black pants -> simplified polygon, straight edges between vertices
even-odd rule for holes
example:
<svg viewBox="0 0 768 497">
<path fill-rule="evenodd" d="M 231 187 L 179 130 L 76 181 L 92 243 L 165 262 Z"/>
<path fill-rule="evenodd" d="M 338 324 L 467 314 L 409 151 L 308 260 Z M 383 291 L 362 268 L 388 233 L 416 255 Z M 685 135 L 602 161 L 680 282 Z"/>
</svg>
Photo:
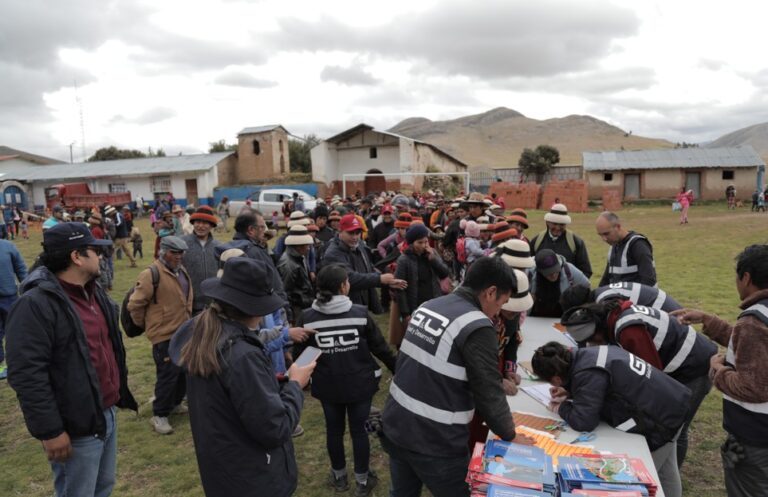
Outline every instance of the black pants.
<svg viewBox="0 0 768 497">
<path fill-rule="evenodd" d="M 721 449 L 721 453 L 724 470 L 725 484 L 728 497 L 751 497 L 764 496 L 768 487 L 768 447 L 759 447 L 742 444 L 730 433 L 725 443 Z M 733 461 L 728 452 L 739 446 L 741 450 L 737 461 Z"/>
<path fill-rule="evenodd" d="M 134 244 L 133 247 L 133 256 L 135 259 L 138 253 L 142 259 L 143 257 L 143 248 L 141 244 Z"/>
<path fill-rule="evenodd" d="M 155 416 L 162 417 L 167 417 L 173 408 L 180 404 L 186 393 L 186 379 L 182 369 L 178 366 L 174 365 L 169 356 L 168 350 L 170 341 L 165 341 L 153 345 L 153 357 L 156 367 L 155 399 L 153 402 L 153 412 Z"/>
<path fill-rule="evenodd" d="M 333 469 L 340 470 L 346 468 L 346 462 L 344 449 L 345 415 L 348 415 L 354 462 L 354 473 L 359 474 L 365 474 L 369 470 L 370 446 L 368 435 L 365 429 L 364 424 L 369 415 L 372 399 L 359 402 L 346 404 L 322 402 L 326 425 L 327 437 L 327 448 Z"/>
</svg>

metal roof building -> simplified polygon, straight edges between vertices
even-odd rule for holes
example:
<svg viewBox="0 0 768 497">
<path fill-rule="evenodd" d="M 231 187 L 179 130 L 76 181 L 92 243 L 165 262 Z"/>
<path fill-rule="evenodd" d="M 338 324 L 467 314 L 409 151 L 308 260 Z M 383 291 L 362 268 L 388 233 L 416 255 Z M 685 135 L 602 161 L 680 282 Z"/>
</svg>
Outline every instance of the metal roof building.
<svg viewBox="0 0 768 497">
<path fill-rule="evenodd" d="M 585 171 L 607 171 L 635 169 L 692 168 L 725 167 L 733 168 L 754 167 L 765 163 L 750 145 L 740 147 L 716 148 L 684 148 L 660 150 L 617 151 L 597 152 L 583 152 L 583 166 Z"/>
<path fill-rule="evenodd" d="M 624 199 L 652 198 L 673 198 L 682 188 L 694 190 L 695 198 L 709 200 L 723 199 L 726 186 L 732 185 L 736 186 L 738 198 L 749 198 L 755 187 L 758 167 L 765 167 L 765 162 L 750 145 L 738 147 L 706 148 L 684 148 L 657 150 L 583 152 L 583 168 L 589 183 L 589 198 L 600 198 L 604 189 L 609 188 L 620 191 Z"/>
</svg>

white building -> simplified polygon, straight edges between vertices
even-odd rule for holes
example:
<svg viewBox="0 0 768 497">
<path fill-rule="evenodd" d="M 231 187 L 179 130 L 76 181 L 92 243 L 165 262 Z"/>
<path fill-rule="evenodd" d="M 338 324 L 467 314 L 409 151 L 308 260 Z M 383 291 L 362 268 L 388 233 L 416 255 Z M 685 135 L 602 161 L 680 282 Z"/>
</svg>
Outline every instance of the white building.
<svg viewBox="0 0 768 497">
<path fill-rule="evenodd" d="M 10 182 L 21 187 L 34 206 L 41 207 L 45 205 L 45 189 L 56 184 L 86 182 L 94 193 L 116 193 L 130 191 L 133 199 L 140 195 L 147 201 L 162 198 L 171 193 L 181 205 L 207 203 L 213 196 L 213 189 L 220 184 L 220 179 L 232 174 L 237 160 L 232 152 L 145 158 L 69 164 L 33 165 L 16 161 L 0 161 L 0 181 L 4 183 Z"/>
<path fill-rule="evenodd" d="M 313 181 L 324 183 L 332 193 L 341 193 L 344 174 L 351 174 L 447 172 L 466 172 L 469 166 L 435 146 L 428 143 L 385 131 L 379 131 L 366 124 L 361 124 L 325 140 L 311 150 L 312 172 Z M 420 189 L 424 176 L 399 176 L 384 177 L 350 178 L 346 183 L 347 192 L 359 190 L 365 193 L 398 189 L 403 186 Z"/>
</svg>

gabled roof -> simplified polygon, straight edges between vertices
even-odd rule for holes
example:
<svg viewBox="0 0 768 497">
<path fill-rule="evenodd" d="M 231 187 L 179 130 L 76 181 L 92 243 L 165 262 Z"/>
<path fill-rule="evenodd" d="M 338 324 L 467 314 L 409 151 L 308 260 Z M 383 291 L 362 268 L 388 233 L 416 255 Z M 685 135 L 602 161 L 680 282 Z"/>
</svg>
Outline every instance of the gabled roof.
<svg viewBox="0 0 768 497">
<path fill-rule="evenodd" d="M 595 171 L 641 169 L 668 169 L 722 167 L 736 168 L 745 167 L 754 167 L 766 164 L 751 146 L 747 145 L 739 147 L 707 148 L 683 148 L 660 150 L 617 151 L 595 152 L 583 152 L 583 166 L 585 171 Z"/>
<path fill-rule="evenodd" d="M 238 136 L 245 134 L 255 134 L 273 131 L 274 130 L 280 128 L 288 134 L 291 134 L 282 125 L 276 124 L 278 125 L 268 125 L 252 127 L 247 127 L 242 130 L 238 133 Z"/>
<path fill-rule="evenodd" d="M 400 139 L 405 139 L 430 148 L 440 155 L 444 156 L 452 160 L 466 168 L 469 168 L 470 166 L 436 146 L 427 142 L 394 133 L 387 131 L 376 130 L 371 126 L 364 123 L 359 124 L 338 134 L 324 140 L 324 141 L 333 143 L 337 145 L 342 142 L 354 136 L 367 131 L 371 131 L 385 135 L 391 136 Z"/>
<path fill-rule="evenodd" d="M 68 163 L 52 165 L 44 167 L 20 167 L 8 169 L 3 169 L 0 162 L 0 180 L 34 181 L 39 180 L 63 180 L 84 178 L 126 176 L 159 175 L 210 170 L 213 166 L 234 152 L 223 152 L 219 153 L 160 157 L 142 158 L 68 164 Z"/>
<path fill-rule="evenodd" d="M 9 147 L 0 145 L 0 161 L 12 159 L 16 158 L 37 164 L 43 165 L 54 164 L 61 164 L 63 161 L 26 152 Z"/>
</svg>

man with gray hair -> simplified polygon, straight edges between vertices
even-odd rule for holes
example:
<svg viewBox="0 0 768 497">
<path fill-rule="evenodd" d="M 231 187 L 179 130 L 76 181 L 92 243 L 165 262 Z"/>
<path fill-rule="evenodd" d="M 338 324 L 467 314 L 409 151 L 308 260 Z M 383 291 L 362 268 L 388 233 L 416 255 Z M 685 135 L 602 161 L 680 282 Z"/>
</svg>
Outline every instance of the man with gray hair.
<svg viewBox="0 0 768 497">
<path fill-rule="evenodd" d="M 601 286 L 624 282 L 634 282 L 654 287 L 657 286 L 657 280 L 651 243 L 644 235 L 628 230 L 622 226 L 619 217 L 610 211 L 605 211 L 598 216 L 596 223 L 597 234 L 610 246 L 606 268 L 598 286 Z"/>
<path fill-rule="evenodd" d="M 186 380 L 182 370 L 171 361 L 168 350 L 171 338 L 179 327 L 190 318 L 193 306 L 193 293 L 192 280 L 182 264 L 183 257 L 188 248 L 185 241 L 175 236 L 167 236 L 161 239 L 158 259 L 149 267 L 139 274 L 136 285 L 127 305 L 131 318 L 136 325 L 144 328 L 146 336 L 152 344 L 153 357 L 156 367 L 156 380 L 153 404 L 153 416 L 150 421 L 155 431 L 160 434 L 170 434 L 173 430 L 168 420 L 169 414 L 187 412 L 181 404 L 186 392 Z"/>
</svg>

